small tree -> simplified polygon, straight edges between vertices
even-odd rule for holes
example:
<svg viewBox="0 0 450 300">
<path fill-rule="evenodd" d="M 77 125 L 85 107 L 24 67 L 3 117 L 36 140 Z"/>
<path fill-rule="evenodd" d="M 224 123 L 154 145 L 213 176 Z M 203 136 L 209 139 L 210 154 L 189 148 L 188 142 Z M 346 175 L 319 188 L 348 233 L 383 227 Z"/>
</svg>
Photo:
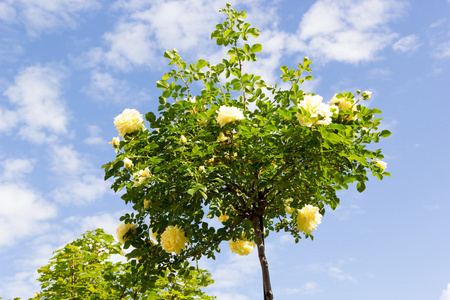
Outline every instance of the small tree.
<svg viewBox="0 0 450 300">
<path fill-rule="evenodd" d="M 40 276 L 38 280 L 41 282 L 41 291 L 34 296 L 33 300 L 44 299 L 154 299 L 215 299 L 205 294 L 200 290 L 213 282 L 208 272 L 194 268 L 188 273 L 166 276 L 155 278 L 154 288 L 145 290 L 140 289 L 139 281 L 130 272 L 133 261 L 125 263 L 111 261 L 111 255 L 122 255 L 121 244 L 114 242 L 113 236 L 106 234 L 101 228 L 94 231 L 88 231 L 80 238 L 68 244 L 64 247 L 54 252 L 56 254 L 50 260 L 49 264 L 38 269 Z M 171 272 L 165 271 L 167 275 Z"/>
<path fill-rule="evenodd" d="M 112 143 L 118 153 L 115 160 L 104 165 L 105 179 L 115 177 L 112 187 L 116 192 L 125 188 L 122 200 L 133 205 L 135 211 L 120 218 L 126 223 L 136 225 L 133 236 L 125 245 L 136 247 L 129 256 L 142 258 L 132 271 L 137 277 L 148 278 L 149 272 L 147 266 L 158 264 L 160 271 L 166 267 L 182 268 L 182 262 L 204 256 L 214 258 L 221 242 L 227 240 L 232 251 L 242 255 L 250 253 L 256 243 L 263 276 L 264 299 L 273 299 L 264 240 L 271 232 L 283 230 L 292 234 L 297 243 L 302 237 L 314 239 L 311 232 L 316 229 L 327 206 L 334 210 L 340 202 L 335 192 L 354 182 L 359 193 L 364 190 L 368 172 L 381 179 L 387 174 L 380 150 L 370 150 L 365 146 L 391 134 L 388 130 L 378 131 L 381 118 L 373 118 L 382 111 L 363 106 L 361 102 L 370 98 L 371 92 L 342 92 L 325 104 L 319 95 L 304 93 L 301 89 L 302 82 L 312 79 L 310 66 L 312 62 L 306 57 L 294 70 L 282 65 L 281 79 L 290 84 L 286 90 L 269 84 L 259 76 L 245 72 L 246 64 L 255 63 L 262 48 L 260 44 L 247 44 L 250 37 L 258 37 L 260 31 L 245 22 L 246 11 L 237 12 L 228 4 L 220 11 L 226 13 L 226 21 L 217 25 L 211 36 L 217 44 L 228 49 L 227 57 L 215 65 L 202 59 L 190 64 L 183 61 L 175 49 L 164 54 L 173 68 L 155 84 L 162 90 L 158 116 L 151 112 L 145 114 L 150 130 L 145 127 L 142 115 L 134 109 L 127 109 L 114 120 L 121 138 L 114 138 Z M 205 218 L 211 219 L 217 216 L 223 225 L 216 229 Z M 155 233 L 153 241 L 159 243 L 152 244 L 151 232 Z M 144 280 L 143 285 L 150 284 Z"/>
</svg>

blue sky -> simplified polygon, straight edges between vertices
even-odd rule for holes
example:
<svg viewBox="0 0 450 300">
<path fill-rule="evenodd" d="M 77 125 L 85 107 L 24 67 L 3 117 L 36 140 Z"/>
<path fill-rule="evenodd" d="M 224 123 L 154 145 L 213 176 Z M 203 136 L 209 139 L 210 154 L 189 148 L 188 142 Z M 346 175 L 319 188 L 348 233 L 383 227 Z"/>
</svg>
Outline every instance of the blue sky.
<svg viewBox="0 0 450 300">
<path fill-rule="evenodd" d="M 302 240 L 297 245 L 289 235 L 271 234 L 266 245 L 275 299 L 418 300 L 450 300 L 450 204 L 447 190 L 450 146 L 448 107 L 450 91 L 450 1 L 348 0 L 288 1 L 242 0 L 231 2 L 236 10 L 246 9 L 249 22 L 262 31 L 257 42 L 264 45 L 258 64 L 244 66 L 247 72 L 256 72 L 268 82 L 279 82 L 280 65 L 295 67 L 304 56 L 311 58 L 314 79 L 302 89 L 322 95 L 325 100 L 342 91 L 369 90 L 373 92 L 369 106 L 383 110 L 383 127 L 392 131 L 393 135 L 379 144 L 386 156 L 389 172 L 394 176 L 381 181 L 371 179 L 362 195 L 353 189 L 340 193 L 342 205 L 335 211 L 328 211 L 314 235 L 314 242 Z M 36 269 L 46 264 L 53 251 L 74 239 L 86 230 L 100 227 L 113 234 L 119 223 L 118 218 L 129 210 L 103 180 L 101 165 L 113 159 L 115 154 L 108 142 L 117 135 L 112 119 L 126 108 L 136 108 L 142 113 L 156 110 L 159 93 L 154 83 L 168 70 L 163 52 L 175 48 L 189 62 L 203 58 L 216 63 L 223 53 L 209 38 L 214 26 L 224 18 L 218 11 L 226 2 L 215 0 L 165 1 L 125 0 L 2 0 L 0 7 L 0 297 L 30 297 L 38 289 Z M 216 282 L 208 291 L 222 300 L 261 299 L 261 277 L 256 252 L 245 258 L 234 255 L 224 243 L 216 261 L 202 261 L 201 265 L 212 272 Z"/>
</svg>

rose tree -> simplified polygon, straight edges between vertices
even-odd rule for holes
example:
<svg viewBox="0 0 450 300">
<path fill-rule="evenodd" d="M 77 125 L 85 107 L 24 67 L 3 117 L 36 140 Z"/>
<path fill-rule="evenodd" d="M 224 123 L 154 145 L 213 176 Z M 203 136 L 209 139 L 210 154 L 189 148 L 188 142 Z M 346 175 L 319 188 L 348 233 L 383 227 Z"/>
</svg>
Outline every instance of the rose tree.
<svg viewBox="0 0 450 300">
<path fill-rule="evenodd" d="M 363 192 L 369 171 L 381 180 L 387 174 L 381 150 L 369 150 L 367 145 L 391 134 L 388 130 L 377 131 L 381 119 L 373 117 L 381 110 L 364 106 L 361 102 L 370 98 L 370 92 L 345 92 L 335 95 L 327 104 L 320 95 L 303 93 L 300 85 L 306 80 L 311 80 L 310 60 L 306 57 L 294 70 L 282 65 L 281 79 L 289 84 L 289 88 L 283 89 L 267 83 L 259 76 L 245 72 L 246 65 L 256 63 L 256 53 L 262 50 L 261 44 L 248 44 L 249 38 L 257 38 L 260 31 L 244 21 L 245 11 L 237 12 L 228 5 L 222 10 L 227 16 L 224 22 L 217 25 L 211 36 L 217 44 L 228 49 L 227 57 L 215 65 L 202 59 L 189 65 L 183 60 L 175 49 L 164 54 L 173 68 L 157 82 L 157 87 L 162 90 L 158 116 L 151 112 L 146 114 L 147 130 L 142 116 L 136 110 L 126 110 L 114 120 L 122 140 L 114 138 L 112 144 L 118 153 L 115 161 L 105 164 L 106 179 L 115 177 L 112 188 L 116 191 L 126 188 L 121 198 L 127 203 L 131 203 L 135 212 L 121 217 L 122 222 L 137 225 L 126 239 L 125 247 L 134 246 L 130 256 L 140 258 L 134 269 L 135 274 L 145 278 L 169 267 L 184 272 L 183 261 L 198 260 L 203 256 L 214 258 L 222 241 L 228 241 L 232 251 L 242 255 L 248 255 L 256 244 L 263 274 L 264 299 L 273 299 L 265 250 L 264 240 L 271 232 L 283 230 L 292 234 L 297 243 L 302 237 L 313 239 L 312 231 L 316 229 L 327 207 L 335 209 L 339 203 L 336 192 L 355 182 L 358 191 Z M 208 219 L 218 218 L 222 225 L 214 228 Z M 150 283 L 143 279 L 143 286 Z"/>
</svg>

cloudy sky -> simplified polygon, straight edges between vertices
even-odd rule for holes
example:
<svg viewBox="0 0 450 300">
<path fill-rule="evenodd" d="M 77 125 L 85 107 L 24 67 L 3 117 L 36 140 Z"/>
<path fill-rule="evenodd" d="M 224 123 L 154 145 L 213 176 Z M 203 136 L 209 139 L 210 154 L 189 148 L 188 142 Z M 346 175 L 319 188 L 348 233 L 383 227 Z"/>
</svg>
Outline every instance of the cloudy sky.
<svg viewBox="0 0 450 300">
<path fill-rule="evenodd" d="M 305 55 L 312 59 L 314 80 L 302 89 L 330 98 L 336 93 L 358 89 L 374 91 L 369 106 L 383 110 L 383 127 L 392 131 L 393 135 L 379 144 L 385 154 L 389 172 L 394 176 L 381 181 L 371 179 L 363 195 L 351 190 L 340 193 L 342 204 L 336 211 L 327 213 L 315 234 L 314 242 L 302 240 L 298 245 L 286 234 L 274 234 L 267 240 L 267 251 L 275 299 L 420 300 L 450 300 L 450 203 L 447 190 L 449 182 L 450 120 L 447 113 L 450 97 L 450 0 L 303 0 L 236 0 L 231 3 L 237 10 L 246 9 L 248 21 L 261 30 L 258 42 L 264 45 L 258 64 L 244 65 L 247 72 L 255 72 L 271 83 L 279 81 L 281 64 L 295 67 Z M 117 134 L 112 119 L 126 108 L 137 108 L 140 112 L 157 111 L 159 91 L 154 84 L 169 68 L 162 54 L 175 47 L 186 61 L 193 62 L 201 58 L 217 63 L 224 51 L 210 41 L 210 32 L 224 17 L 217 12 L 226 2 L 215 0 L 117 0 L 1 0 L 0 8 L 0 296 L 7 299 L 18 296 L 28 298 L 38 289 L 35 270 L 48 262 L 52 252 L 74 239 L 86 230 L 100 227 L 113 234 L 119 223 L 118 218 L 129 210 L 103 180 L 101 165 L 113 159 L 115 154 L 108 142 Z M 216 261 L 202 261 L 201 265 L 213 273 L 216 283 L 207 291 L 220 299 L 247 300 L 262 298 L 261 276 L 256 253 L 244 258 L 232 254 L 224 243 Z"/>
</svg>

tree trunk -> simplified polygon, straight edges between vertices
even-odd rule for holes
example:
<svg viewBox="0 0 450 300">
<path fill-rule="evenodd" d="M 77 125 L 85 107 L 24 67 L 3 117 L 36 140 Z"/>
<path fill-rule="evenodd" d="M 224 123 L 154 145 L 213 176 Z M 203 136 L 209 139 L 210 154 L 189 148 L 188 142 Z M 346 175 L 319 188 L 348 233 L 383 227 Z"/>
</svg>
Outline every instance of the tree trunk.
<svg viewBox="0 0 450 300">
<path fill-rule="evenodd" d="M 263 279 L 264 300 L 273 300 L 273 295 L 271 287 L 268 264 L 265 254 L 264 235 L 262 228 L 263 228 L 263 222 L 262 217 L 255 216 L 252 218 L 252 222 L 255 233 L 257 249 L 258 249 L 258 256 L 260 261 Z"/>
</svg>

